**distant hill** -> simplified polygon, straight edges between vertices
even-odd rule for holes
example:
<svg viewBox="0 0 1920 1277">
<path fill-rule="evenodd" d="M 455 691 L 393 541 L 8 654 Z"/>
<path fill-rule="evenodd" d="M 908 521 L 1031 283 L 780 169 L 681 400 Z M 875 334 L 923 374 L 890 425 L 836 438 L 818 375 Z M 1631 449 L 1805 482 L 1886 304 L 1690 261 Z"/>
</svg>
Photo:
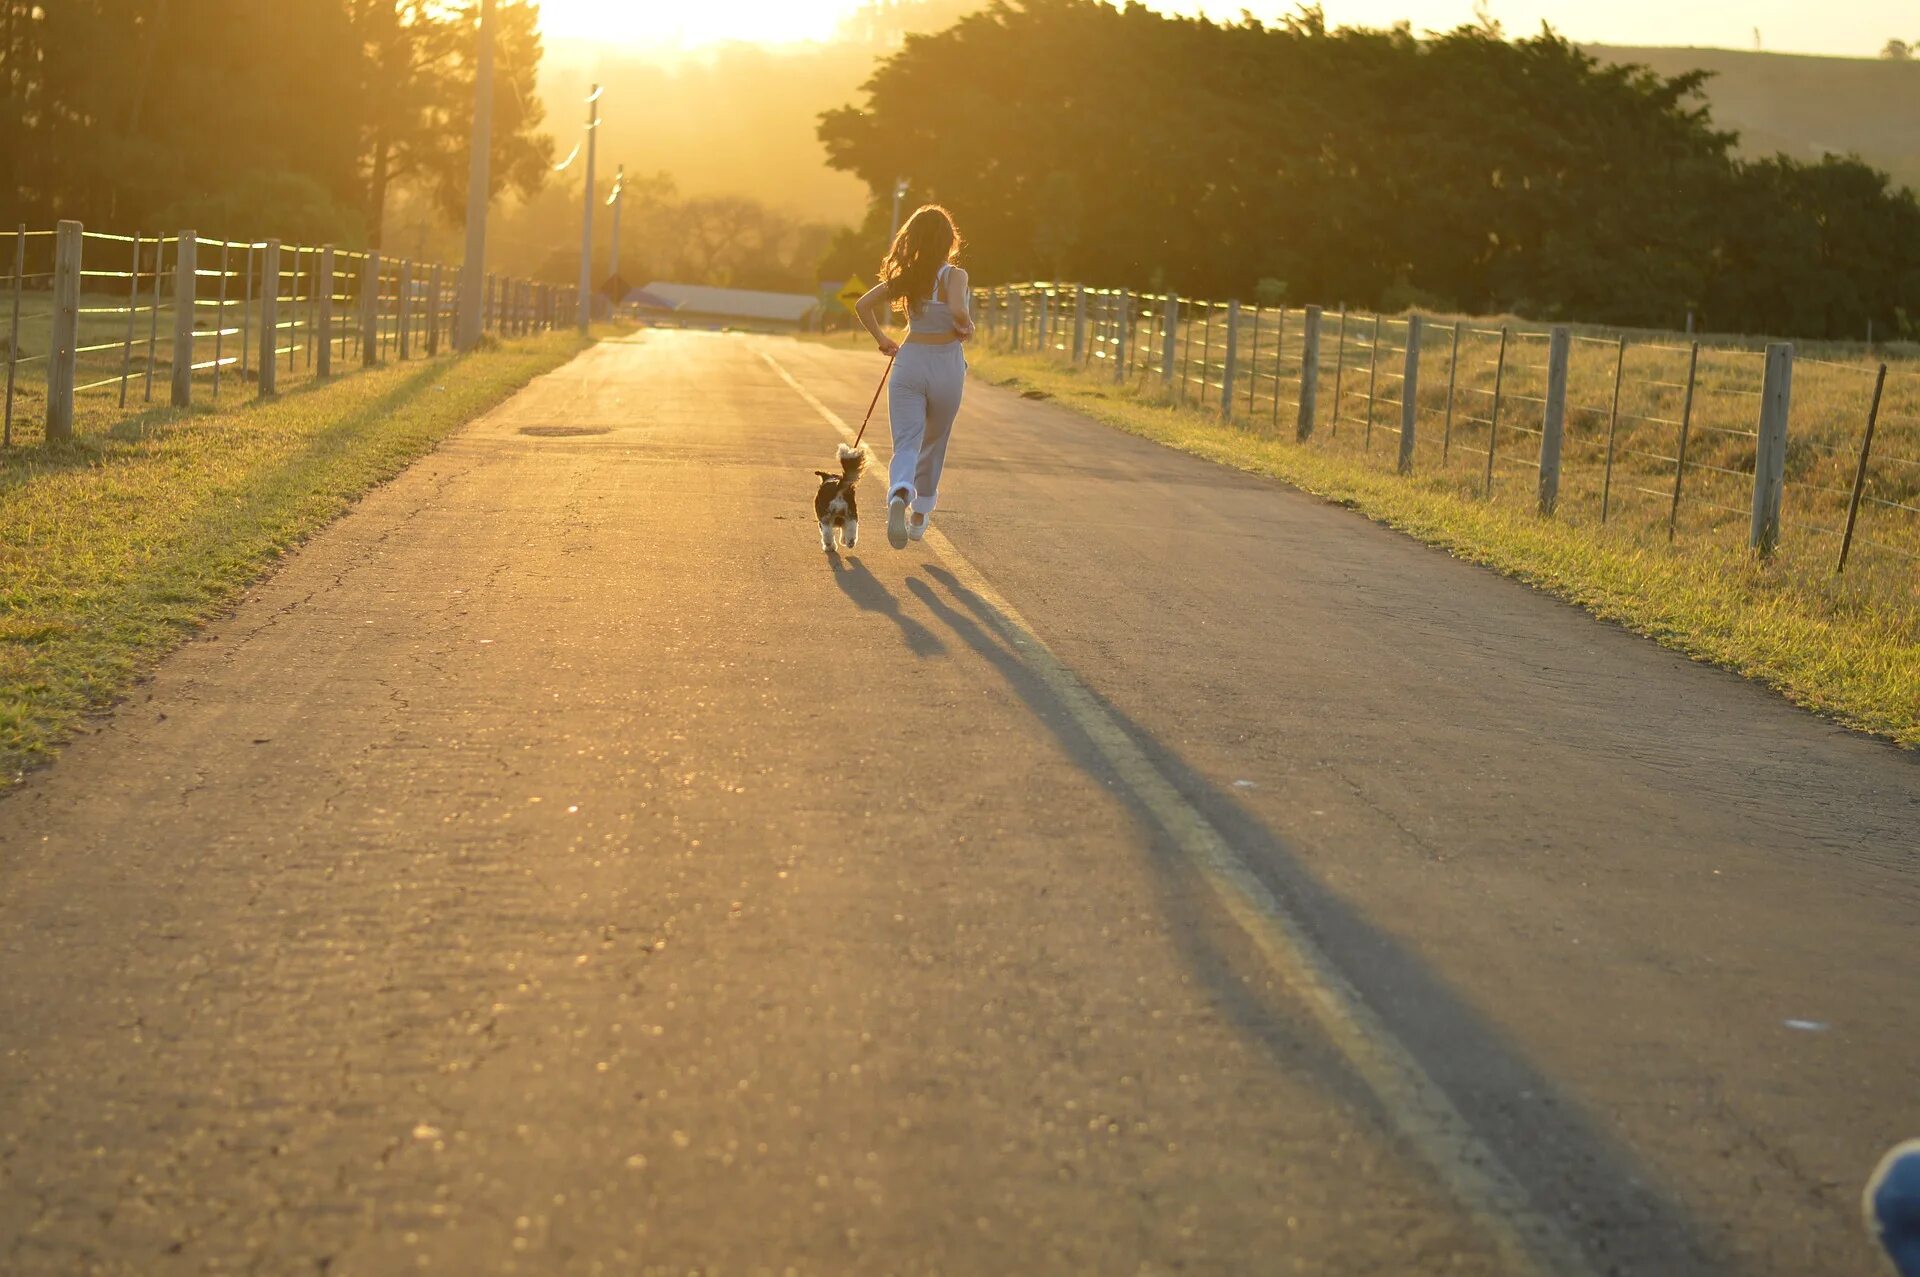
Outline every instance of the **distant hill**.
<svg viewBox="0 0 1920 1277">
<path fill-rule="evenodd" d="M 1920 63 L 1694 48 L 1589 46 L 1586 50 L 1608 62 L 1643 64 L 1667 76 L 1697 68 L 1715 72 L 1705 89 L 1716 123 L 1741 135 L 1740 151 L 1751 158 L 1783 153 L 1800 160 L 1817 161 L 1823 153 L 1854 154 L 1893 175 L 1895 182 L 1920 190 Z"/>
</svg>

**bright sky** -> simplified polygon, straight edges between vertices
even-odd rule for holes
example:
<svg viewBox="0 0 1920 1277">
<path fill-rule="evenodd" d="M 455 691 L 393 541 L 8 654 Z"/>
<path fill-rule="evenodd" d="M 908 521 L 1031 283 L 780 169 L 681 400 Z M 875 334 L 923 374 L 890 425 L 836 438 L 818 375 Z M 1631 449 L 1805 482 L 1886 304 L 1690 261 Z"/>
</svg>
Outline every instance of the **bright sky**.
<svg viewBox="0 0 1920 1277">
<path fill-rule="evenodd" d="M 1773 51 L 1871 56 L 1891 37 L 1920 41 L 1920 15 L 1908 0 L 1644 0 L 1490 0 L 1490 11 L 1514 34 L 1533 31 L 1544 19 L 1576 41 L 1628 45 L 1690 45 L 1751 49 L 1757 27 L 1762 47 Z M 549 36 L 601 40 L 608 44 L 695 47 L 731 39 L 778 43 L 828 37 L 856 0 L 696 0 L 692 3 L 656 3 L 651 0 L 542 0 L 543 25 Z M 1419 28 L 1447 28 L 1472 20 L 1473 0 L 1323 0 L 1331 24 L 1383 26 L 1405 17 Z M 1231 20 L 1244 8 L 1269 21 L 1296 9 L 1294 3 L 1196 3 L 1167 0 L 1154 6 L 1169 11 L 1206 12 Z"/>
</svg>

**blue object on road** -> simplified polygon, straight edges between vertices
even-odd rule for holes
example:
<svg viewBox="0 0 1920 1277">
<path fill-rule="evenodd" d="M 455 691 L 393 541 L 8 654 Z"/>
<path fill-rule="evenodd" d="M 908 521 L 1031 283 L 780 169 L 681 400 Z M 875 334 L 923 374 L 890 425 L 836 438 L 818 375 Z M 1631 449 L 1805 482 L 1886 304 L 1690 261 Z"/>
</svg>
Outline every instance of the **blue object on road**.
<svg viewBox="0 0 1920 1277">
<path fill-rule="evenodd" d="M 1895 1147 L 1884 1157 L 1868 1182 L 1863 1203 L 1869 1229 L 1883 1245 L 1901 1277 L 1920 1277 L 1920 1140 L 1909 1140 Z"/>
</svg>

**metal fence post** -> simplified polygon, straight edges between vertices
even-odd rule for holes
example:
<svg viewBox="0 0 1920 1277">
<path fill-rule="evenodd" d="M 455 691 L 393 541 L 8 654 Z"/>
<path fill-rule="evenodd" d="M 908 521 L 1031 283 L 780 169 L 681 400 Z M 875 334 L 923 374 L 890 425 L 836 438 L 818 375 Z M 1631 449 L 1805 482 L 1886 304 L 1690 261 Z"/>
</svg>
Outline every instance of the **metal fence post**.
<svg viewBox="0 0 1920 1277">
<path fill-rule="evenodd" d="M 1271 417 L 1271 428 L 1277 433 L 1283 381 L 1284 341 L 1288 310 L 1287 306 L 1283 305 L 1278 308 L 1272 378 L 1274 383 Z M 1257 350 L 1252 364 L 1257 378 Z M 1250 386 L 1250 413 L 1253 394 Z"/>
<path fill-rule="evenodd" d="M 1756 457 L 1749 547 L 1763 557 L 1770 556 L 1779 541 L 1785 458 L 1791 402 L 1793 347 L 1790 343 L 1772 343 L 1767 346 Z"/>
<path fill-rule="evenodd" d="M 1400 440 L 1397 467 L 1399 474 L 1410 474 L 1414 468 L 1417 424 L 1419 363 L 1422 334 L 1422 321 L 1419 315 L 1409 315 L 1407 322 L 1406 349 L 1401 394 Z"/>
<path fill-rule="evenodd" d="M 1464 325 L 1463 321 L 1456 321 L 1453 326 L 1449 362 L 1449 371 L 1443 429 L 1442 464 L 1444 468 L 1450 458 L 1450 440 L 1455 411 L 1459 351 Z"/>
<path fill-rule="evenodd" d="M 20 340 L 20 316 L 24 277 L 26 226 L 20 222 L 16 233 L 13 258 L 13 284 L 11 292 L 11 319 L 8 334 L 7 367 L 4 420 L 0 425 L 0 447 L 11 447 L 11 436 Z M 158 266 L 158 244 L 156 250 L 156 286 Z M 152 363 L 149 358 L 149 378 Z"/>
<path fill-rule="evenodd" d="M 63 220 L 58 223 L 53 281 L 50 352 L 44 437 L 50 443 L 67 442 L 72 436 L 74 390 L 76 379 L 83 224 L 77 221 Z"/>
<path fill-rule="evenodd" d="M 1227 305 L 1227 327 L 1223 361 L 1220 412 L 1222 420 L 1231 421 L 1233 413 L 1234 384 L 1238 353 L 1238 328 L 1241 306 L 1237 300 L 1230 299 Z"/>
<path fill-rule="evenodd" d="M 1179 315 L 1180 301 L 1177 294 L 1169 294 L 1165 300 L 1164 313 L 1165 317 L 1162 356 L 1162 380 L 1164 385 L 1171 386 L 1175 375 L 1175 355 Z"/>
<path fill-rule="evenodd" d="M 1370 450 L 1371 429 L 1374 422 L 1377 386 L 1377 371 L 1378 355 L 1381 339 L 1382 317 L 1375 313 L 1369 347 L 1367 402 L 1365 427 L 1363 433 L 1363 450 Z"/>
<path fill-rule="evenodd" d="M 321 246 L 319 272 L 316 282 L 318 318 L 317 322 L 318 336 L 316 375 L 321 379 L 330 378 L 332 370 L 332 351 L 335 325 L 334 316 L 335 263 L 333 246 Z"/>
<path fill-rule="evenodd" d="M 1343 302 L 1338 313 L 1336 348 L 1336 361 L 1330 435 L 1335 438 L 1344 408 L 1344 360 L 1345 340 L 1348 316 Z"/>
<path fill-rule="evenodd" d="M 1858 460 L 1856 473 L 1850 494 L 1847 517 L 1841 548 L 1835 572 L 1843 572 L 1847 562 L 1856 525 L 1858 512 L 1868 474 L 1868 469 L 1874 435 L 1888 368 L 1884 362 L 1879 367 Z"/>
<path fill-rule="evenodd" d="M 179 232 L 176 245 L 174 301 L 175 309 L 171 358 L 171 404 L 178 409 L 191 406 L 191 382 L 194 360 L 194 321 L 197 261 L 197 234 L 192 229 Z"/>
<path fill-rule="evenodd" d="M 1538 479 L 1538 513 L 1550 517 L 1556 510 L 1560 477 L 1570 356 L 1570 329 L 1563 325 L 1551 328 Z"/>
<path fill-rule="evenodd" d="M 1122 385 L 1125 381 L 1133 335 L 1133 322 L 1131 293 L 1123 288 L 1116 296 L 1117 317 L 1114 348 L 1113 382 Z"/>
<path fill-rule="evenodd" d="M 1077 365 L 1083 362 L 1086 354 L 1086 291 L 1083 285 L 1076 284 L 1074 299 L 1074 320 L 1072 354 L 1073 361 Z"/>
<path fill-rule="evenodd" d="M 1674 486 L 1667 530 L 1670 544 L 1675 538 L 1677 527 L 1677 514 L 1681 502 L 1690 431 L 1691 418 L 1697 382 L 1697 366 L 1700 343 L 1696 341 L 1691 344 L 1690 359 L 1680 422 Z M 1756 457 L 1756 477 L 1760 473 L 1761 467 Z"/>
<path fill-rule="evenodd" d="M 280 277 L 281 241 L 269 238 L 263 251 L 262 282 L 260 292 L 262 352 L 258 370 L 258 396 L 263 397 L 273 396 L 277 391 L 278 356 L 281 343 L 278 312 Z"/>
<path fill-rule="evenodd" d="M 1498 423 L 1502 401 L 1506 355 L 1509 341 L 1509 328 L 1504 324 L 1500 330 L 1500 340 L 1497 357 L 1494 389 L 1489 418 L 1489 435 L 1483 492 L 1483 497 L 1490 499 L 1494 473 Z"/>
<path fill-rule="evenodd" d="M 1296 431 L 1296 440 L 1303 443 L 1310 439 L 1314 429 L 1317 404 L 1317 382 L 1320 352 L 1320 330 L 1323 311 L 1321 307 L 1310 305 L 1305 308 L 1303 323 L 1302 362 Z"/>
<path fill-rule="evenodd" d="M 1614 470 L 1616 433 L 1627 343 L 1626 338 L 1618 338 L 1616 357 L 1616 369 L 1608 418 L 1606 446 L 1601 500 L 1600 523 L 1605 524 L 1609 515 L 1611 482 Z"/>
</svg>

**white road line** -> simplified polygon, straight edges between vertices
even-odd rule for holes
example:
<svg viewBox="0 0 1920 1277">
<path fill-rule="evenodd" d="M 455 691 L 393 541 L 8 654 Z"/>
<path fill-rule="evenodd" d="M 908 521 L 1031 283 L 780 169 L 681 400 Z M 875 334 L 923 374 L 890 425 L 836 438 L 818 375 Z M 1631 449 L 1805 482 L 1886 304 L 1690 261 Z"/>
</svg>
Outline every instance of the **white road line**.
<svg viewBox="0 0 1920 1277">
<path fill-rule="evenodd" d="M 1002 633 L 1069 714 L 1111 768 L 1176 845 L 1277 972 L 1310 1009 L 1316 1023 L 1381 1104 L 1396 1127 L 1474 1217 L 1496 1247 L 1507 1270 L 1564 1277 L 1595 1277 L 1596 1272 L 1576 1242 L 1533 1205 L 1527 1194 L 1444 1092 L 1314 942 L 1308 930 L 1252 870 L 1204 814 L 1187 800 L 1008 600 L 1004 599 L 938 529 L 929 528 L 924 543 L 945 562 L 957 580 L 993 610 Z M 848 423 L 795 379 L 772 355 L 760 350 L 767 364 L 849 442 L 855 433 Z"/>
</svg>

